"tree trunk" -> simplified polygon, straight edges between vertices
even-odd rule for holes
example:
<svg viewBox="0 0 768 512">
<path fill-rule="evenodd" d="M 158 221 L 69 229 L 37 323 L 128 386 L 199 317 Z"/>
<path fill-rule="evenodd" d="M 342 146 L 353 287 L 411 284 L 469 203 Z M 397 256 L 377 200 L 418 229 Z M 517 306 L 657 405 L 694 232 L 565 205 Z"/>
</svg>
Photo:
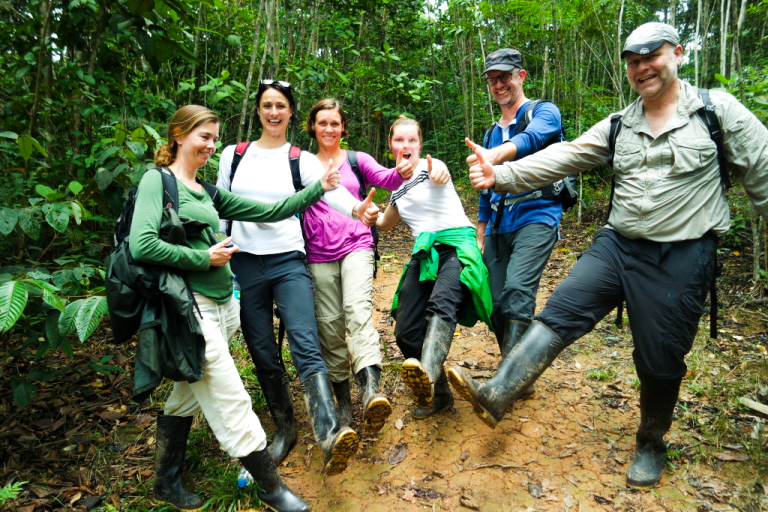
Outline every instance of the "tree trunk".
<svg viewBox="0 0 768 512">
<path fill-rule="evenodd" d="M 34 137 L 36 121 L 36 115 L 39 102 L 41 83 L 43 79 L 43 69 L 47 60 L 47 42 L 50 19 L 50 4 L 48 0 L 42 0 L 41 5 L 41 9 L 43 18 L 39 34 L 39 41 L 40 45 L 38 53 L 38 62 L 35 83 L 35 90 L 32 108 L 29 113 L 29 135 Z"/>
<path fill-rule="evenodd" d="M 694 82 L 697 87 L 701 87 L 699 77 L 700 77 L 699 58 L 699 47 L 701 44 L 701 38 L 700 33 L 702 4 L 702 0 L 697 0 L 697 16 L 695 36 L 694 53 L 694 59 L 695 69 Z"/>
<path fill-rule="evenodd" d="M 240 120 L 238 128 L 237 139 L 238 142 L 243 141 L 243 132 L 245 128 L 245 124 L 247 119 L 247 113 L 251 86 L 258 53 L 258 46 L 263 10 L 263 2 L 260 2 L 256 25 L 254 32 L 252 53 L 247 76 L 241 110 Z"/>
<path fill-rule="evenodd" d="M 727 65 L 726 58 L 727 54 L 726 47 L 727 37 L 729 25 L 730 11 L 730 0 L 721 0 L 720 7 L 720 12 L 721 16 L 720 23 L 720 74 L 727 77 Z"/>
</svg>

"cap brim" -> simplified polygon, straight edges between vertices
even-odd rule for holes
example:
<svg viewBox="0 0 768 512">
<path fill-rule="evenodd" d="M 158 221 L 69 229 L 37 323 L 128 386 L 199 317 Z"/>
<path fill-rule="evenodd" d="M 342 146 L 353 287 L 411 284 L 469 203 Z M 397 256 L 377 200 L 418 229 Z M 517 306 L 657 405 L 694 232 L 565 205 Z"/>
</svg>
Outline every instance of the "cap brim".
<svg viewBox="0 0 768 512">
<path fill-rule="evenodd" d="M 634 53 L 640 55 L 646 54 L 656 50 L 660 47 L 667 41 L 662 40 L 657 42 L 647 43 L 638 44 L 625 47 L 619 57 L 623 59 L 627 53 Z"/>
<path fill-rule="evenodd" d="M 491 66 L 484 71 L 481 75 L 481 76 L 486 74 L 487 72 L 496 70 L 503 71 L 509 71 L 515 69 L 516 69 L 516 67 L 512 65 L 506 64 L 497 64 Z"/>
</svg>

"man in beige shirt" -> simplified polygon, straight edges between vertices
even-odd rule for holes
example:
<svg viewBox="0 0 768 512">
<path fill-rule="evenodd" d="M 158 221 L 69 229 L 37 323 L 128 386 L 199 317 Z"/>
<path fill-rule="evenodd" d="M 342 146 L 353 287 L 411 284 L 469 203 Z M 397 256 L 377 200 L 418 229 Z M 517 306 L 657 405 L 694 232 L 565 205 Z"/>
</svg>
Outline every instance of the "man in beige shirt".
<svg viewBox="0 0 768 512">
<path fill-rule="evenodd" d="M 677 78 L 683 51 L 676 28 L 662 23 L 647 23 L 637 28 L 628 38 L 622 53 L 629 82 L 640 97 L 621 112 L 620 127 L 613 156 L 609 141 L 611 119 L 603 120 L 573 142 L 558 143 L 523 159 L 492 167 L 477 150 L 478 164 L 469 170 L 474 188 L 518 193 L 550 184 L 568 175 L 613 162 L 615 189 L 608 224 L 596 234 L 593 244 L 554 293 L 513 351 L 503 360 L 496 375 L 487 382 L 476 382 L 456 366 L 446 373 L 459 395 L 472 403 L 475 413 L 491 427 L 501 420 L 508 406 L 533 383 L 564 348 L 584 335 L 621 302 L 626 300 L 635 348 L 633 356 L 641 387 L 641 418 L 636 438 L 636 455 L 627 475 L 627 484 L 636 487 L 651 487 L 659 482 L 667 455 L 663 437 L 670 428 L 681 381 L 687 370 L 684 357 L 690 351 L 707 295 L 715 276 L 717 236 L 730 228 L 729 211 L 721 180 L 717 147 L 697 113 L 704 105 L 695 88 Z M 723 133 L 722 143 L 727 169 L 738 174 L 751 201 L 764 218 L 768 218 L 768 129 L 730 94 L 710 90 L 710 99 Z"/>
</svg>

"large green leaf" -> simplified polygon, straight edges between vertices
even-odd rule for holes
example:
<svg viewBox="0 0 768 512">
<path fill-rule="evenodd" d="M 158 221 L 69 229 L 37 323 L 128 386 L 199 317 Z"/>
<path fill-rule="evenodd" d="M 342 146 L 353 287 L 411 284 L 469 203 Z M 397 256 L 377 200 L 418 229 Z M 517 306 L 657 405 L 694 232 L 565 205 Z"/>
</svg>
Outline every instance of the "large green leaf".
<svg viewBox="0 0 768 512">
<path fill-rule="evenodd" d="M 66 306 L 64 311 L 60 316 L 58 320 L 58 325 L 61 336 L 67 336 L 73 332 L 76 327 L 75 318 L 79 309 L 84 304 L 84 298 L 70 303 Z"/>
<path fill-rule="evenodd" d="M 49 225 L 53 227 L 57 232 L 63 233 L 66 229 L 71 214 L 69 209 L 65 204 L 59 203 L 47 204 L 42 207 L 45 214 L 45 218 Z"/>
<path fill-rule="evenodd" d="M 11 384 L 13 391 L 14 401 L 18 409 L 23 409 L 33 402 L 36 394 L 36 389 L 27 379 L 21 378 L 11 378 Z"/>
<path fill-rule="evenodd" d="M 18 136 L 15 132 L 7 131 L 3 131 L 5 132 L 0 132 L 0 137 L 8 138 L 16 140 Z"/>
<path fill-rule="evenodd" d="M 21 315 L 27 303 L 28 297 L 28 292 L 25 285 L 19 281 L 9 281 L 0 285 L 0 332 L 8 331 L 16 322 Z"/>
<path fill-rule="evenodd" d="M 47 282 L 34 279 L 29 279 L 24 281 L 41 289 L 43 301 L 62 312 L 64 312 L 66 304 L 66 299 L 62 297 L 58 288 Z"/>
<path fill-rule="evenodd" d="M 47 157 L 47 154 L 43 148 L 36 139 L 27 134 L 23 134 L 17 139 L 17 143 L 19 146 L 20 153 L 26 162 L 31 157 L 32 153 L 35 149 L 39 152 L 45 157 Z"/>
<path fill-rule="evenodd" d="M 37 240 L 40 235 L 41 227 L 37 209 L 25 209 L 20 212 L 19 225 L 24 232 L 32 239 Z"/>
<path fill-rule="evenodd" d="M 2 208 L 0 211 L 0 232 L 5 236 L 9 235 L 13 230 L 17 223 L 19 216 L 19 211 L 14 209 L 6 208 Z"/>
<path fill-rule="evenodd" d="M 88 339 L 93 332 L 98 326 L 108 310 L 106 297 L 102 296 L 93 296 L 83 300 L 83 304 L 79 309 L 75 318 L 75 322 L 79 339 L 84 342 Z"/>
</svg>

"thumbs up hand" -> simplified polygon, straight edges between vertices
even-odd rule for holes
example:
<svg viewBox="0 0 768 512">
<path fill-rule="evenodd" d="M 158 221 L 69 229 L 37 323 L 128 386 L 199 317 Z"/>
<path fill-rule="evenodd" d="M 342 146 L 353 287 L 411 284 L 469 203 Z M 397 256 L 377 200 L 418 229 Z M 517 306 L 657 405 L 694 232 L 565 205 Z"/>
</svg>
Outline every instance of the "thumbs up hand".
<svg viewBox="0 0 768 512">
<path fill-rule="evenodd" d="M 447 184 L 450 180 L 450 174 L 446 166 L 439 160 L 437 164 L 433 165 L 433 160 L 430 154 L 426 156 L 428 167 L 428 175 L 433 184 L 440 186 Z"/>
<path fill-rule="evenodd" d="M 465 137 L 465 142 L 467 146 L 474 150 L 477 163 L 469 168 L 469 177 L 473 187 L 477 190 L 481 190 L 488 189 L 494 186 L 496 181 L 493 167 L 484 154 L 484 149 L 473 142 L 469 139 Z"/>
<path fill-rule="evenodd" d="M 355 206 L 353 213 L 355 213 L 359 220 L 369 227 L 374 225 L 379 215 L 380 210 L 377 205 L 373 201 L 373 197 L 377 189 L 372 188 L 366 198 Z"/>
</svg>

